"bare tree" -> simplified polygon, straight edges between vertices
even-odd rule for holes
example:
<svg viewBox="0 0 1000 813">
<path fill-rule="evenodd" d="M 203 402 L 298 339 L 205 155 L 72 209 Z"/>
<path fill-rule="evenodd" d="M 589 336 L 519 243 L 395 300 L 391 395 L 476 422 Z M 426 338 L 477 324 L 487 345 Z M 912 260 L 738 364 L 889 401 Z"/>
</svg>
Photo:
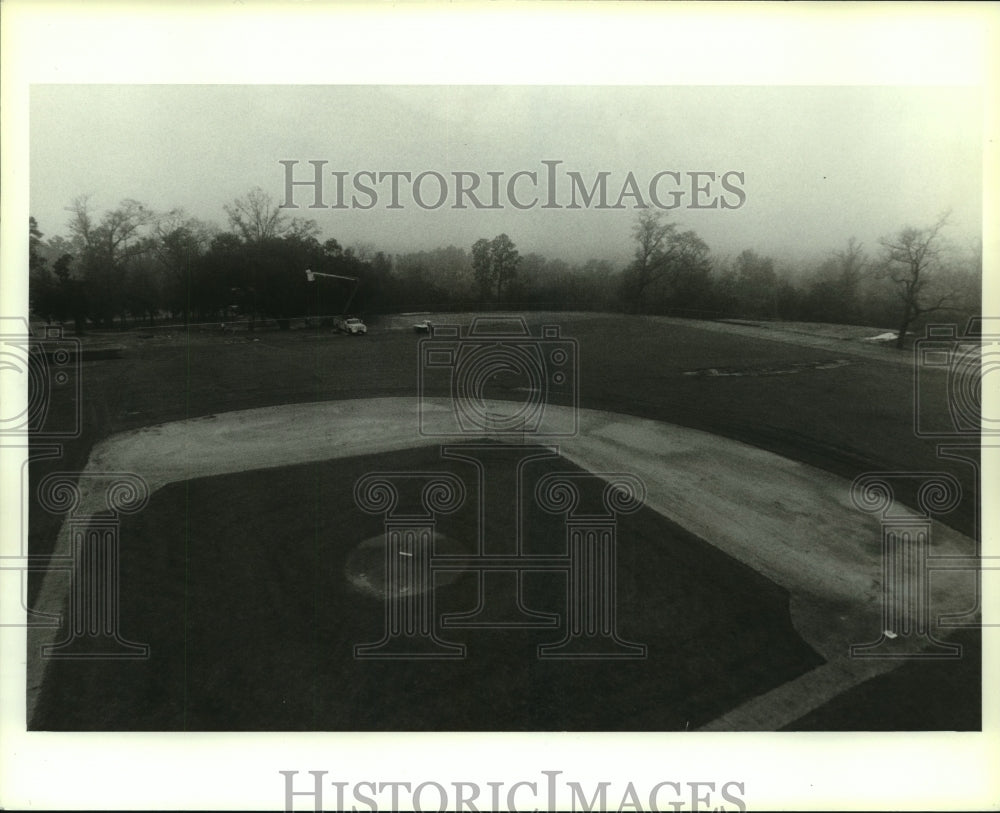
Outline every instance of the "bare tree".
<svg viewBox="0 0 1000 813">
<path fill-rule="evenodd" d="M 292 218 L 285 233 L 285 236 L 306 241 L 318 240 L 320 233 L 320 229 L 317 223 L 314 219 L 299 218 Z"/>
<path fill-rule="evenodd" d="M 485 300 L 492 288 L 492 267 L 490 247 L 490 241 L 485 238 L 480 238 L 473 245 L 471 250 L 473 274 L 480 287 L 482 296 Z"/>
<path fill-rule="evenodd" d="M 280 236 L 289 229 L 288 219 L 277 203 L 259 187 L 254 187 L 245 196 L 235 199 L 231 204 L 224 206 L 231 227 L 246 243 L 259 244 L 271 238 Z"/>
<path fill-rule="evenodd" d="M 935 290 L 934 281 L 935 273 L 940 271 L 942 248 L 940 235 L 951 213 L 947 212 L 940 216 L 933 225 L 923 228 L 906 227 L 892 237 L 884 237 L 879 241 L 884 250 L 883 272 L 891 281 L 902 303 L 898 334 L 895 346 L 898 350 L 903 348 L 907 330 L 914 321 L 923 316 L 937 311 L 953 309 L 954 291 Z"/>
<path fill-rule="evenodd" d="M 520 255 L 514 243 L 505 232 L 494 238 L 491 246 L 498 302 L 502 301 L 503 290 L 510 286 L 516 277 L 518 266 L 520 262 Z"/>
<path fill-rule="evenodd" d="M 142 229 L 155 221 L 155 214 L 144 205 L 135 199 L 124 199 L 116 209 L 107 211 L 96 225 L 90 212 L 88 196 L 80 196 L 74 200 L 68 208 L 72 215 L 69 225 L 72 234 L 81 241 L 83 248 L 92 254 L 92 258 L 111 266 L 121 266 L 129 259 L 143 252 L 147 247 L 142 244 Z"/>
<path fill-rule="evenodd" d="M 636 310 L 641 310 L 648 291 L 654 287 L 666 289 L 661 292 L 671 305 L 684 305 L 687 298 L 697 298 L 696 292 L 705 286 L 710 267 L 708 245 L 692 230 L 679 232 L 677 224 L 665 222 L 663 212 L 647 210 L 640 213 L 632 231 L 636 246 L 633 261 L 625 271 L 622 280 L 622 291 L 625 298 Z"/>
<path fill-rule="evenodd" d="M 94 226 L 93 218 L 90 210 L 89 195 L 80 195 L 75 198 L 65 210 L 71 212 L 71 218 L 68 224 L 71 234 L 84 246 L 91 245 L 91 236 Z"/>
<path fill-rule="evenodd" d="M 779 282 L 773 258 L 759 254 L 751 249 L 745 249 L 735 259 L 735 287 L 741 311 L 750 316 L 773 318 L 778 315 L 778 300 Z"/>
<path fill-rule="evenodd" d="M 180 309 L 185 324 L 189 323 L 190 305 L 188 293 L 190 289 L 194 265 L 207 249 L 216 231 L 215 227 L 197 219 L 187 217 L 181 209 L 174 209 L 158 219 L 155 228 L 155 239 L 153 249 L 157 259 L 169 276 L 169 289 L 172 310 Z"/>
<path fill-rule="evenodd" d="M 480 238 L 472 245 L 472 263 L 474 275 L 485 297 L 495 288 L 497 302 L 501 302 L 505 288 L 509 288 L 517 276 L 517 269 L 522 259 L 513 241 L 505 232 L 489 240 Z"/>
<path fill-rule="evenodd" d="M 351 244 L 346 251 L 352 257 L 361 262 L 368 262 L 374 257 L 377 252 L 375 244 L 369 241 L 358 240 Z"/>
<path fill-rule="evenodd" d="M 635 259 L 628 270 L 627 282 L 630 289 L 629 294 L 637 303 L 641 300 L 645 290 L 665 273 L 666 268 L 671 251 L 671 240 L 676 234 L 677 224 L 664 222 L 662 213 L 647 210 L 640 213 L 633 229 L 633 236 L 636 242 Z"/>
<path fill-rule="evenodd" d="M 868 257 L 864 251 L 863 246 L 855 237 L 851 237 L 845 250 L 833 252 L 838 266 L 839 276 L 838 280 L 847 295 L 853 298 L 861 280 L 867 272 L 869 267 Z"/>
<path fill-rule="evenodd" d="M 803 299 L 803 312 L 807 318 L 838 322 L 855 323 L 860 317 L 859 289 L 863 281 L 869 274 L 871 265 L 862 244 L 853 236 L 848 241 L 845 249 L 831 252 L 818 268 Z"/>
<path fill-rule="evenodd" d="M 80 248 L 83 275 L 90 290 L 93 314 L 101 321 L 109 325 L 116 314 L 125 319 L 127 278 L 129 270 L 139 258 L 150 251 L 152 240 L 146 230 L 155 220 L 155 214 L 142 203 L 133 199 L 124 199 L 116 209 L 106 211 L 97 224 L 91 214 L 88 196 L 79 196 L 67 208 L 72 214 L 69 227 Z"/>
<path fill-rule="evenodd" d="M 29 271 L 43 270 L 47 263 L 46 259 L 40 252 L 43 234 L 40 230 L 37 221 L 33 216 L 29 216 Z"/>
</svg>

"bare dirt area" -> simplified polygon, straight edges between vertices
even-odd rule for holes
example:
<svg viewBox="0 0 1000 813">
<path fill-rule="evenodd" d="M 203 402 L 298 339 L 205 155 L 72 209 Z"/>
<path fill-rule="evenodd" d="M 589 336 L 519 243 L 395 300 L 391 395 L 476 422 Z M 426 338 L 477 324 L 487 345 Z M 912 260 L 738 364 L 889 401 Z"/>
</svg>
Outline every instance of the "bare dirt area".
<svg viewBox="0 0 1000 813">
<path fill-rule="evenodd" d="M 839 341 L 889 341 L 880 337 L 895 333 L 891 328 L 812 322 L 800 322 L 764 320 L 765 321 L 732 319 L 730 320 L 716 320 L 720 324 L 731 324 L 737 326 L 755 327 L 765 331 L 772 331 L 781 334 L 797 334 L 818 339 L 824 338 Z"/>
<path fill-rule="evenodd" d="M 749 697 L 707 700 L 683 722 L 731 729 L 788 727 L 807 715 L 809 727 L 856 727 L 858 717 L 880 714 L 879 668 L 860 668 L 843 657 L 848 645 L 877 637 L 880 607 L 880 555 L 878 519 L 851 506 L 849 483 L 864 472 L 949 472 L 962 487 L 961 500 L 934 528 L 934 542 L 949 552 L 967 553 L 975 527 L 976 472 L 972 462 L 938 459 L 934 444 L 914 432 L 915 403 L 919 398 L 923 415 L 947 415 L 947 377 L 942 374 L 915 392 L 913 368 L 888 348 L 790 331 L 780 340 L 772 329 L 645 317 L 631 318 L 591 314 L 529 314 L 527 342 L 536 342 L 542 325 L 558 325 L 560 337 L 573 339 L 574 365 L 568 380 L 549 388 L 552 416 L 581 406 L 581 436 L 558 443 L 564 459 L 588 471 L 633 471 L 650 486 L 647 505 L 653 514 L 716 548 L 733 566 L 748 567 L 788 595 L 791 628 L 827 666 L 783 673 L 777 685 L 754 684 Z M 154 523 L 141 525 L 142 547 L 161 556 L 177 556 L 175 536 L 188 520 L 201 524 L 204 508 L 184 509 L 176 496 L 202 477 L 219 478 L 232 495 L 222 515 L 237 517 L 247 497 L 233 478 L 243 471 L 305 465 L 324 466 L 328 483 L 338 483 L 337 467 L 324 461 L 431 447 L 442 439 L 414 436 L 418 394 L 446 408 L 452 382 L 447 370 L 422 379 L 421 335 L 414 334 L 409 314 L 399 325 L 373 323 L 368 337 L 352 337 L 308 330 L 246 334 L 199 332 L 120 337 L 122 357 L 83 362 L 82 437 L 68 445 L 63 460 L 39 460 L 30 467 L 34 484 L 53 470 L 132 470 L 147 479 L 154 493 L 173 494 Z M 46 728 L 72 716 L 63 701 L 52 700 L 77 666 L 63 663 L 33 684 Z M 31 552 L 49 554 L 64 544 L 63 519 L 31 503 Z M 979 688 L 969 671 L 940 669 L 934 683 L 915 665 L 908 686 L 937 686 L 952 673 L 963 697 L 955 708 L 978 707 Z M 517 717 L 520 726 L 616 727 L 609 722 L 539 714 Z M 863 711 L 822 713 L 822 705 L 873 679 L 867 694 L 854 690 Z M 48 606 L 60 594 L 57 582 L 31 579 L 31 601 Z M 286 511 L 293 510 L 300 493 L 281 480 L 268 482 Z M 794 374 L 689 375 L 692 370 L 794 370 Z M 520 381 L 492 393 L 501 400 L 524 398 Z M 915 485 L 898 489 L 901 502 L 916 506 Z M 156 718 L 169 728 L 187 725 L 171 715 Z M 909 727 L 927 726 L 916 706 Z M 280 538 L 283 514 L 277 512 L 273 534 Z M 682 724 L 672 717 L 659 722 L 665 729 Z M 937 697 L 938 720 L 950 716 Z M 965 642 L 967 649 L 979 645 L 975 634 Z M 311 724 L 335 725 L 320 715 Z M 223 551 L 238 540 L 220 539 Z M 638 718 L 623 714 L 622 727 Z M 715 592 L 724 605 L 728 591 Z"/>
</svg>

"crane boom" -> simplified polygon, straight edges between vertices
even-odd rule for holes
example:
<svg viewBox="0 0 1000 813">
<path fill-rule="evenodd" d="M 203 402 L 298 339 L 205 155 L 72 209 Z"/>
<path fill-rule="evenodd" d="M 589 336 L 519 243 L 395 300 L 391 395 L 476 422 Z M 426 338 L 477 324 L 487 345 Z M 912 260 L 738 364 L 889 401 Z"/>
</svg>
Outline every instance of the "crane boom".
<svg viewBox="0 0 1000 813">
<path fill-rule="evenodd" d="M 315 282 L 315 277 L 319 276 L 355 282 L 342 314 L 346 314 L 353 299 L 357 289 L 359 281 L 356 277 L 320 272 L 315 272 L 307 268 L 305 272 L 307 281 L 311 282 Z"/>
</svg>

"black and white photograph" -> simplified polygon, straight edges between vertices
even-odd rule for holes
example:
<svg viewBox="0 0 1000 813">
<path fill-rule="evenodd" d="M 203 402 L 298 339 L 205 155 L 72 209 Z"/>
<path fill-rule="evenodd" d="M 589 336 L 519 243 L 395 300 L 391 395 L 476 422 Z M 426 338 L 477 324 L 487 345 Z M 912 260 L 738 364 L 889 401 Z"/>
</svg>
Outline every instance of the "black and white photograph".
<svg viewBox="0 0 1000 813">
<path fill-rule="evenodd" d="M 838 55 L 880 49 L 870 40 L 937 42 L 930 61 L 966 55 L 918 77 L 880 70 L 744 76 L 733 66 L 713 80 L 599 61 L 576 80 L 487 69 L 470 78 L 458 57 L 442 72 L 443 35 L 428 34 L 423 48 L 418 5 L 360 24 L 337 4 L 254 19 L 250 44 L 214 41 L 237 10 L 127 17 L 122 55 L 144 59 L 148 76 L 95 55 L 98 68 L 72 75 L 19 53 L 4 96 L 25 114 L 4 120 L 3 615 L 6 728 L 42 752 L 85 761 L 90 742 L 143 764 L 141 748 L 163 748 L 161 779 L 189 769 L 202 778 L 138 799 L 122 788 L 91 806 L 244 805 L 275 810 L 744 810 L 789 802 L 819 810 L 861 803 L 843 787 L 845 769 L 878 786 L 863 803 L 901 810 L 926 804 L 997 809 L 1000 790 L 976 765 L 995 743 L 996 545 L 991 548 L 992 369 L 1000 319 L 990 310 L 989 269 L 996 271 L 988 166 L 995 169 L 995 78 L 984 66 L 988 15 L 963 5 L 935 19 L 925 6 L 896 6 L 898 29 L 855 10 L 855 46 L 828 45 Z M 337 71 L 311 22 L 372 38 L 343 46 L 386 62 Z M 244 789 L 204 791 L 208 766 L 228 743 L 255 751 L 230 779 Z M 500 20 L 480 59 L 541 59 L 535 34 L 519 45 Z M 204 34 L 167 60 L 161 24 Z M 2 804 L 45 809 L 25 779 Z M 669 18 L 604 8 L 614 26 Z M 932 784 L 962 760 L 964 791 Z M 237 69 L 206 58 L 205 49 L 232 53 Z"/>
</svg>

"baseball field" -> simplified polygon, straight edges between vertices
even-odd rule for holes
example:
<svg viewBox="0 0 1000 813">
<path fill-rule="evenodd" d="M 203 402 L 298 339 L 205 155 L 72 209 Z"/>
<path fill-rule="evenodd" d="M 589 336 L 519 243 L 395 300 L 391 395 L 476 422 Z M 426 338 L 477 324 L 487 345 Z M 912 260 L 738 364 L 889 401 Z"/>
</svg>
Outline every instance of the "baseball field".
<svg viewBox="0 0 1000 813">
<path fill-rule="evenodd" d="M 978 449 L 968 444 L 946 457 L 919 426 L 950 421 L 948 369 L 917 374 L 916 354 L 866 343 L 864 329 L 686 321 L 660 317 L 553 313 L 523 315 L 528 335 L 502 332 L 514 323 L 482 317 L 473 341 L 470 314 L 436 315 L 434 334 L 414 333 L 415 316 L 372 318 L 363 337 L 323 329 L 159 328 L 84 337 L 84 346 L 116 348 L 82 360 L 80 403 L 52 403 L 52 410 L 79 410 L 81 431 L 59 458 L 39 456 L 30 464 L 30 553 L 69 557 L 81 516 L 93 527 L 104 505 L 95 485 L 102 473 L 133 474 L 148 492 L 140 510 L 113 516 L 118 549 L 113 626 L 130 657 L 89 657 L 85 636 L 70 641 L 78 570 L 30 573 L 28 604 L 38 612 L 62 616 L 63 626 L 32 629 L 28 654 L 28 726 L 34 730 L 387 731 L 966 730 L 980 729 L 981 691 L 976 572 L 959 569 L 931 573 L 901 616 L 892 616 L 884 541 L 887 526 L 925 527 L 931 556 L 975 556 Z M 450 483 L 458 499 L 431 507 L 407 493 L 391 504 L 367 505 L 361 485 L 372 479 Z M 35 491 L 58 472 L 77 473 L 82 496 L 75 517 L 41 505 Z M 867 511 L 853 483 L 865 474 L 893 483 L 890 508 Z M 944 475 L 956 493 L 928 517 L 922 483 L 931 475 Z M 489 426 L 470 429 L 455 406 L 469 380 Z M 573 482 L 578 503 L 546 504 L 543 484 Z M 539 365 L 527 371 L 505 363 L 496 350 L 521 349 Z M 495 359 L 463 384 L 468 347 Z M 637 487 L 627 511 L 607 485 L 623 478 Z M 395 529 L 427 532 L 424 548 L 391 542 Z M 603 532 L 599 562 L 580 554 Z"/>
</svg>

